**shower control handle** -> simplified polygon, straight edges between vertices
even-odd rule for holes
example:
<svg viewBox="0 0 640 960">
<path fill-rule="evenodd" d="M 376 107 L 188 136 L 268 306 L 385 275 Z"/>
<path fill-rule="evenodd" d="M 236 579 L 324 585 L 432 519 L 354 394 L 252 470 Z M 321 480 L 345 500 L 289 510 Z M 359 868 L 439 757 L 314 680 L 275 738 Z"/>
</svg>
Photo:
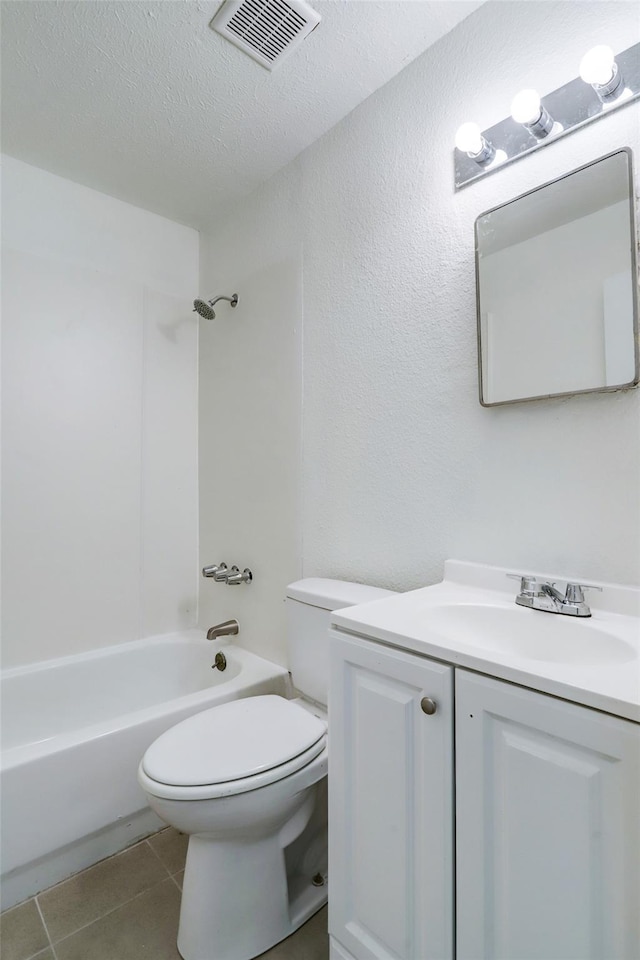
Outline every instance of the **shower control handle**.
<svg viewBox="0 0 640 960">
<path fill-rule="evenodd" d="M 237 572 L 228 576 L 226 581 L 228 585 L 238 585 L 242 583 L 250 583 L 252 580 L 252 573 L 249 568 L 245 568 L 241 574 L 236 566 L 233 570 L 237 571 Z"/>
<path fill-rule="evenodd" d="M 203 577 L 208 578 L 213 578 L 215 582 L 225 582 L 230 573 L 236 572 L 238 568 L 233 566 L 230 571 L 225 562 L 219 563 L 221 564 L 207 566 L 203 568 L 202 573 Z"/>
</svg>

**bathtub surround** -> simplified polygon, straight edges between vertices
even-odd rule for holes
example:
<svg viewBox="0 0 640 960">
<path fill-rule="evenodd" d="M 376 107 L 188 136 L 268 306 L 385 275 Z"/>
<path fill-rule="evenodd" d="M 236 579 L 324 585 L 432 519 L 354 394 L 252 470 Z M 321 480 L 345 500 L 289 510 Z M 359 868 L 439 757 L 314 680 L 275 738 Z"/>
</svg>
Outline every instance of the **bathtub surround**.
<svg viewBox="0 0 640 960">
<path fill-rule="evenodd" d="M 586 583 L 592 578 L 634 583 L 640 575 L 640 451 L 640 395 L 637 390 L 485 409 L 478 404 L 473 223 L 480 213 L 625 144 L 632 147 L 637 178 L 640 144 L 637 104 L 620 111 L 455 194 L 452 177 L 452 147 L 457 126 L 470 116 L 484 129 L 505 116 L 514 90 L 536 86 L 542 94 L 571 80 L 586 49 L 604 41 L 618 51 L 638 41 L 640 28 L 635 3 L 488 3 L 481 7 L 258 190 L 217 219 L 201 239 L 202 287 L 213 290 L 222 279 L 238 290 L 250 283 L 259 323 L 269 329 L 260 349 L 245 328 L 208 329 L 202 341 L 200 443 L 201 559 L 227 554 L 232 531 L 243 525 L 243 551 L 256 580 L 227 610 L 207 583 L 201 585 L 201 625 L 233 615 L 266 654 L 284 662 L 284 610 L 269 599 L 264 607 L 256 600 L 263 569 L 273 584 L 319 574 L 407 589 L 438 581 L 447 556 L 522 568 L 561 569 Z M 243 465 L 233 472 L 233 496 L 214 500 L 205 494 L 220 482 L 217 463 L 232 456 Z M 301 322 L 304 326 L 304 379 L 298 392 L 290 375 L 281 381 L 285 356 L 295 370 Z M 242 412 L 210 422 L 203 413 L 226 395 L 240 396 Z M 283 264 L 276 303 L 265 313 L 260 292 L 271 284 L 276 264 Z M 302 460 L 300 419 L 304 410 Z M 265 484 L 258 503 L 257 480 Z"/>
<path fill-rule="evenodd" d="M 300 577 L 302 548 L 300 479 L 302 450 L 302 251 L 287 244 L 277 232 L 270 240 L 256 224 L 255 240 L 249 231 L 242 241 L 246 246 L 238 261 L 226 256 L 223 238 L 219 248 L 220 264 L 212 257 L 203 258 L 201 290 L 231 289 L 240 291 L 240 300 L 231 317 L 201 323 L 199 346 L 200 377 L 199 408 L 199 462 L 200 568 L 224 558 L 250 568 L 253 578 L 250 584 L 223 590 L 211 579 L 200 580 L 201 623 L 205 630 L 214 623 L 235 618 L 240 622 L 239 644 L 285 666 L 284 586 Z M 265 225 L 279 216 L 275 209 L 264 210 Z M 288 224 L 295 216 L 294 209 L 279 212 Z M 229 238 L 230 249 L 238 253 L 235 234 Z"/>
<path fill-rule="evenodd" d="M 3 666 L 27 663 L 195 626 L 197 603 L 197 324 L 190 305 L 198 289 L 198 234 L 191 229 L 5 156 L 3 160 Z"/>
</svg>

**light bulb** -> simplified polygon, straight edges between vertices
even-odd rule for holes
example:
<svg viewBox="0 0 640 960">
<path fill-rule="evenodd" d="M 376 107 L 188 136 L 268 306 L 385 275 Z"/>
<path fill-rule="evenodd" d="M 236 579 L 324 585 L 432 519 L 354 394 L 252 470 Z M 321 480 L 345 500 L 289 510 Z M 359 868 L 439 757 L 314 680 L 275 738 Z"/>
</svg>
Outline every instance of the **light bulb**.
<svg viewBox="0 0 640 960">
<path fill-rule="evenodd" d="M 614 76 L 615 70 L 615 58 L 612 49 L 606 45 L 599 45 L 594 47 L 585 54 L 581 61 L 579 71 L 581 77 L 586 83 L 604 86 L 610 83 Z"/>
<path fill-rule="evenodd" d="M 482 134 L 478 125 L 472 122 L 461 124 L 456 133 L 455 140 L 455 145 L 457 149 L 472 156 L 480 154 L 483 150 L 483 139 Z"/>
<path fill-rule="evenodd" d="M 526 89 L 519 92 L 514 98 L 511 105 L 511 115 L 516 122 L 529 125 L 534 124 L 538 121 L 541 115 L 541 102 L 537 91 L 530 89 Z"/>
</svg>

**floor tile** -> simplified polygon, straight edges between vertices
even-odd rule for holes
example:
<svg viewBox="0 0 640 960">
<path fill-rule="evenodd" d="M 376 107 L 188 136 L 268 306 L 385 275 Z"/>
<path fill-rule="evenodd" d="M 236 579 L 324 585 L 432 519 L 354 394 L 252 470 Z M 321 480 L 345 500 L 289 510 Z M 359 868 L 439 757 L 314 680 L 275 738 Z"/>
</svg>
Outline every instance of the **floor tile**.
<svg viewBox="0 0 640 960">
<path fill-rule="evenodd" d="M 97 919 L 166 878 L 167 871 L 146 843 L 142 842 L 115 856 L 103 861 L 39 895 L 38 900 L 52 942 L 62 939 L 87 924 Z"/>
<path fill-rule="evenodd" d="M 168 879 L 55 945 L 57 960 L 181 960 L 176 945 L 180 900 L 180 892 L 172 879 Z"/>
<path fill-rule="evenodd" d="M 184 868 L 189 837 L 170 827 L 147 840 L 171 874 L 176 873 Z"/>
<path fill-rule="evenodd" d="M 38 953 L 31 958 L 31 960 L 56 960 L 52 949 L 49 947 L 43 951 Z"/>
<path fill-rule="evenodd" d="M 0 919 L 0 931 L 2 955 L 2 960 L 26 960 L 50 944 L 34 898 L 6 911 Z"/>
<path fill-rule="evenodd" d="M 177 884 L 180 890 L 184 889 L 183 888 L 184 870 L 172 875 L 174 880 Z"/>
<path fill-rule="evenodd" d="M 260 960 L 329 960 L 328 917 L 327 907 L 324 907 L 292 935 L 265 953 L 261 955 Z"/>
</svg>

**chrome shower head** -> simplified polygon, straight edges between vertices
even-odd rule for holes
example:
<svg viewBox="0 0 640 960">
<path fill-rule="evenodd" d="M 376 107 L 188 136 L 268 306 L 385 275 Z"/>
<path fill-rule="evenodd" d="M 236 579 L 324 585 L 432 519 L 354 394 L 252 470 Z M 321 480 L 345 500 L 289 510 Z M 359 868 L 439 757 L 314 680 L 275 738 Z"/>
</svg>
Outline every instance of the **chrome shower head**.
<svg viewBox="0 0 640 960">
<path fill-rule="evenodd" d="M 197 298 L 194 302 L 194 312 L 196 312 L 205 319 L 210 320 L 215 319 L 215 312 L 211 306 L 205 301 Z"/>
<path fill-rule="evenodd" d="M 235 307 L 238 302 L 238 297 L 237 293 L 231 297 L 219 296 L 209 301 L 206 301 L 199 299 L 194 300 L 193 310 L 205 319 L 210 320 L 214 319 L 216 315 L 213 309 L 214 304 L 221 300 L 226 300 L 230 303 L 231 307 Z"/>
</svg>

